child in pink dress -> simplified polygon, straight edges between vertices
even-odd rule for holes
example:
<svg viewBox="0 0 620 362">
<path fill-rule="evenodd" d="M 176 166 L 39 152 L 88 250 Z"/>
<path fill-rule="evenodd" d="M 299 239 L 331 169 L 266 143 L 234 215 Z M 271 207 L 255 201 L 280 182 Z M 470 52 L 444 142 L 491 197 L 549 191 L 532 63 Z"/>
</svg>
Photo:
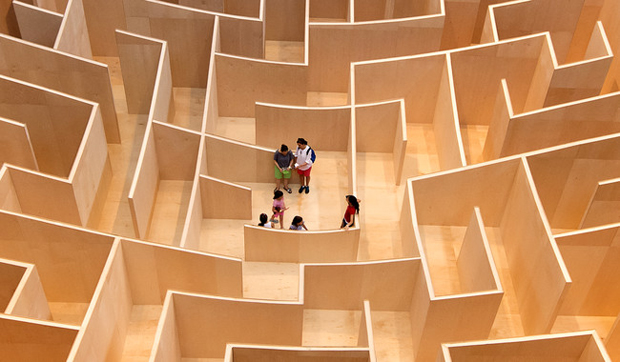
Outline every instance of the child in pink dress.
<svg viewBox="0 0 620 362">
<path fill-rule="evenodd" d="M 283 192 L 279 190 L 274 192 L 273 203 L 272 207 L 273 215 L 270 222 L 277 223 L 279 222 L 275 218 L 279 219 L 280 228 L 283 229 L 283 217 L 284 211 L 288 209 L 285 205 L 283 197 Z"/>
</svg>

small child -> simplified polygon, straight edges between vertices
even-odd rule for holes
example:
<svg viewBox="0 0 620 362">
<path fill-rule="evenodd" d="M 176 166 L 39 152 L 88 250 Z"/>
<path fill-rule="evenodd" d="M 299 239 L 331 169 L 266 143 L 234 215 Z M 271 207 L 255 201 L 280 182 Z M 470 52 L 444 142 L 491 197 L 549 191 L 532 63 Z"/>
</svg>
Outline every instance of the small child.
<svg viewBox="0 0 620 362">
<path fill-rule="evenodd" d="M 278 223 L 277 217 L 279 219 L 280 227 L 283 230 L 283 216 L 284 212 L 288 209 L 285 205 L 283 198 L 283 192 L 279 190 L 274 192 L 272 211 L 273 211 L 273 215 L 271 221 L 274 223 Z"/>
<path fill-rule="evenodd" d="M 292 223 L 290 227 L 291 230 L 308 230 L 301 216 L 298 215 L 294 217 Z"/>
<path fill-rule="evenodd" d="M 259 217 L 260 223 L 259 222 L 258 226 L 269 228 L 271 228 L 273 227 L 271 222 L 268 222 L 268 215 L 264 213 L 261 213 Z"/>
</svg>

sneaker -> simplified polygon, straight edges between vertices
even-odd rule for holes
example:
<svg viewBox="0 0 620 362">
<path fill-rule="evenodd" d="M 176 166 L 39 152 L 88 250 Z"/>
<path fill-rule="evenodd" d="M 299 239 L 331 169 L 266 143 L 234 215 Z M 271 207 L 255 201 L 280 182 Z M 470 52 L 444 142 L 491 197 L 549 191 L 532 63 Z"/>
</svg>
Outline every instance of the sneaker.
<svg viewBox="0 0 620 362">
<path fill-rule="evenodd" d="M 291 188 L 287 188 L 285 189 L 290 195 L 292 192 Z"/>
<path fill-rule="evenodd" d="M 301 186 L 298 191 L 300 193 L 302 193 L 304 190 L 305 186 Z"/>
<path fill-rule="evenodd" d="M 271 222 L 275 224 L 278 224 L 280 222 L 276 219 L 272 219 Z"/>
<path fill-rule="evenodd" d="M 309 186 L 305 186 L 305 193 L 308 194 L 309 192 Z"/>
</svg>

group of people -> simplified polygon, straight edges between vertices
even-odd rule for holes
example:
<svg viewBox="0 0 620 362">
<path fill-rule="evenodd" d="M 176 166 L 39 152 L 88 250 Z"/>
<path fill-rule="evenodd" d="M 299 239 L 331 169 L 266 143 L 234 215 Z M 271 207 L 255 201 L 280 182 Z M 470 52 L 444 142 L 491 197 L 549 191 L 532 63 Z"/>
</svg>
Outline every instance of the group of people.
<svg viewBox="0 0 620 362">
<path fill-rule="evenodd" d="M 288 193 L 292 193 L 289 183 L 293 169 L 299 174 L 300 184 L 299 193 L 305 192 L 307 195 L 310 190 L 309 186 L 311 169 L 316 157 L 314 150 L 309 146 L 307 141 L 303 138 L 298 138 L 296 142 L 298 147 L 294 153 L 284 143 L 274 154 L 274 172 L 276 185 L 274 192 L 271 219 L 264 213 L 260 214 L 259 219 L 259 226 L 271 228 L 275 228 L 275 224 L 280 224 L 280 228 L 283 229 L 283 218 L 284 212 L 288 209 L 284 202 L 284 194 L 281 188 Z M 347 207 L 340 227 L 348 230 L 349 227 L 355 226 L 355 215 L 359 213 L 359 200 L 353 195 L 346 195 Z M 296 215 L 293 219 L 289 229 L 294 230 L 308 230 L 301 216 Z"/>
</svg>

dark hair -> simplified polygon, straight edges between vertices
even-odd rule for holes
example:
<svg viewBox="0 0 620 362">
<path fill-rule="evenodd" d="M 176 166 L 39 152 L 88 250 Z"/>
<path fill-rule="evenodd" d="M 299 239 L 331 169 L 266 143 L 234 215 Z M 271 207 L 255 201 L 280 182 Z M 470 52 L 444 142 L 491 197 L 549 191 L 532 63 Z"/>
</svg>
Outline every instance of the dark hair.
<svg viewBox="0 0 620 362">
<path fill-rule="evenodd" d="M 257 225 L 262 226 L 263 226 L 267 223 L 268 219 L 268 215 L 264 213 L 261 213 L 259 217 L 260 223 Z"/>
<path fill-rule="evenodd" d="M 356 213 L 360 214 L 359 213 L 360 210 L 359 205 L 357 198 L 353 195 L 346 195 L 346 199 L 347 198 L 349 203 L 356 209 Z"/>
<path fill-rule="evenodd" d="M 274 195 L 273 199 L 277 199 L 282 196 L 283 196 L 283 192 L 280 190 L 276 190 L 278 191 L 274 191 Z"/>
<path fill-rule="evenodd" d="M 301 216 L 297 215 L 293 218 L 293 219 L 291 224 L 297 226 L 297 224 L 301 223 L 302 221 L 303 223 L 303 218 Z"/>
<path fill-rule="evenodd" d="M 297 143 L 304 145 L 306 145 L 309 143 L 303 138 L 298 138 L 296 142 Z"/>
<path fill-rule="evenodd" d="M 283 144 L 282 144 L 280 148 L 281 153 L 282 152 L 285 152 L 289 150 L 287 145 Z"/>
</svg>

